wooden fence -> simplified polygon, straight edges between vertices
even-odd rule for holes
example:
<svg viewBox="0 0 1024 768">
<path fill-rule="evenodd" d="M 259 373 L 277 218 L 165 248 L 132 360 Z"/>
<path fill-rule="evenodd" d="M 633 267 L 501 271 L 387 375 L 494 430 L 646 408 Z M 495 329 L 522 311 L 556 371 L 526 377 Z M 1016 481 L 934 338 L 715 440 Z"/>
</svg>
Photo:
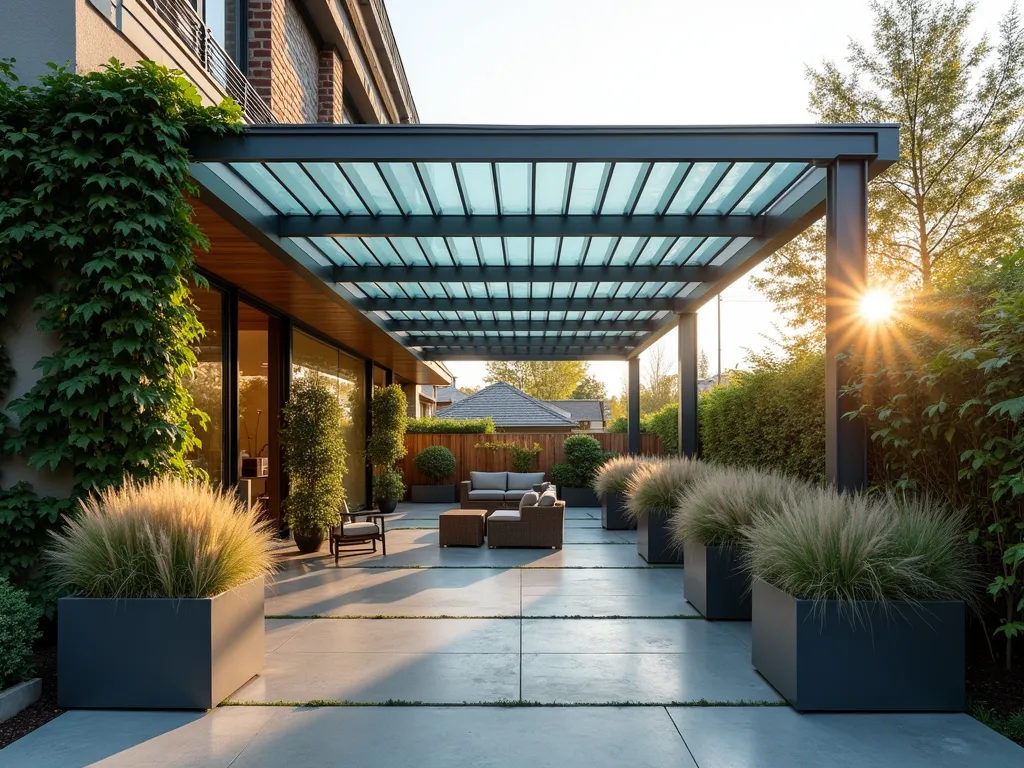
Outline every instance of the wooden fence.
<svg viewBox="0 0 1024 768">
<path fill-rule="evenodd" d="M 547 433 L 500 433 L 496 434 L 407 434 L 405 440 L 407 453 L 402 462 L 402 474 L 406 485 L 424 484 L 431 482 L 417 470 L 414 463 L 415 457 L 425 448 L 432 445 L 442 445 L 452 451 L 456 459 L 456 471 L 454 483 L 469 480 L 471 471 L 512 471 L 511 458 L 507 452 L 474 447 L 480 442 L 503 442 L 531 446 L 535 443 L 540 445 L 541 451 L 535 462 L 533 471 L 543 471 L 550 477 L 551 466 L 563 460 L 563 443 L 568 435 Z M 627 453 L 627 435 L 623 433 L 596 433 L 591 435 L 600 442 L 604 450 L 623 454 Z M 653 434 L 641 434 L 641 453 L 648 455 L 659 455 L 665 453 L 660 437 Z"/>
</svg>

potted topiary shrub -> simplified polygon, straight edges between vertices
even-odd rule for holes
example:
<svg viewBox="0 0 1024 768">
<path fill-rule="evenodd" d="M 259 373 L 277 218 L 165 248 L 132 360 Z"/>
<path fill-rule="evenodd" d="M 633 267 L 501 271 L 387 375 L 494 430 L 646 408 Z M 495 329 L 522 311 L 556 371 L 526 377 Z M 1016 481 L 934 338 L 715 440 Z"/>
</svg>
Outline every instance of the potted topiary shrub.
<svg viewBox="0 0 1024 768">
<path fill-rule="evenodd" d="M 264 664 L 264 578 L 274 570 L 272 530 L 259 519 L 257 508 L 243 508 L 233 493 L 169 477 L 142 482 L 127 481 L 121 488 L 109 488 L 81 502 L 80 514 L 64 518 L 64 530 L 55 533 L 46 559 L 58 588 L 73 595 L 58 600 L 58 699 L 61 707 L 106 709 L 212 709 L 260 671 Z"/>
<path fill-rule="evenodd" d="M 637 552 L 649 563 L 683 563 L 682 550 L 672 542 L 669 520 L 678 500 L 680 493 L 706 470 L 706 465 L 696 460 L 683 457 L 671 457 L 659 462 L 644 465 L 638 468 L 626 482 L 626 515 L 637 523 Z"/>
<path fill-rule="evenodd" d="M 557 486 L 559 497 L 566 502 L 566 507 L 596 507 L 601 505 L 592 486 L 597 471 L 608 458 L 596 439 L 588 435 L 573 435 L 563 442 L 564 462 L 553 465 L 551 469 L 552 482 Z"/>
<path fill-rule="evenodd" d="M 6 578 L 0 576 L 0 722 L 7 720 L 39 699 L 42 691 L 41 679 L 32 677 L 34 672 L 33 655 L 33 643 L 40 635 L 38 623 L 42 613 L 38 607 L 29 601 L 27 593 L 11 585 Z"/>
<path fill-rule="evenodd" d="M 300 377 L 292 385 L 289 401 L 283 410 L 283 425 L 280 436 L 284 454 L 283 464 L 289 479 L 289 493 L 283 504 L 290 530 L 300 552 L 310 553 L 319 551 L 330 528 L 339 524 L 345 493 L 343 478 L 347 468 L 342 409 L 335 394 L 317 374 Z"/>
<path fill-rule="evenodd" d="M 640 466 L 661 460 L 656 457 L 623 456 L 610 459 L 599 469 L 593 484 L 595 492 L 601 501 L 602 515 L 602 527 L 611 530 L 627 530 L 636 528 L 636 520 L 627 516 L 625 508 L 627 481 Z"/>
<path fill-rule="evenodd" d="M 751 620 L 750 579 L 743 563 L 739 546 L 744 528 L 758 515 L 771 514 L 809 490 L 805 482 L 773 472 L 713 465 L 682 492 L 669 523 L 671 539 L 676 547 L 682 548 L 685 567 L 683 581 L 684 597 L 708 620 Z"/>
<path fill-rule="evenodd" d="M 367 447 L 367 456 L 375 471 L 373 482 L 373 493 L 376 506 L 379 511 L 386 514 L 393 512 L 399 500 L 404 497 L 405 487 L 400 473 L 395 466 L 406 453 L 405 438 L 407 419 L 407 401 L 404 393 L 399 385 L 393 384 L 375 389 L 371 405 L 371 433 Z"/>
<path fill-rule="evenodd" d="M 454 503 L 456 498 L 455 484 L 442 484 L 442 481 L 453 476 L 456 470 L 456 459 L 452 451 L 442 445 L 433 445 L 425 448 L 417 455 L 414 462 L 417 469 L 433 483 L 426 485 L 413 484 L 410 488 L 410 501 L 418 503 Z"/>
<path fill-rule="evenodd" d="M 773 514 L 756 517 L 742 532 L 746 560 L 753 576 L 752 609 L 752 664 L 797 711 L 963 711 L 965 704 L 965 603 L 971 601 L 979 586 L 962 517 L 926 500 L 875 498 L 812 488 Z"/>
</svg>

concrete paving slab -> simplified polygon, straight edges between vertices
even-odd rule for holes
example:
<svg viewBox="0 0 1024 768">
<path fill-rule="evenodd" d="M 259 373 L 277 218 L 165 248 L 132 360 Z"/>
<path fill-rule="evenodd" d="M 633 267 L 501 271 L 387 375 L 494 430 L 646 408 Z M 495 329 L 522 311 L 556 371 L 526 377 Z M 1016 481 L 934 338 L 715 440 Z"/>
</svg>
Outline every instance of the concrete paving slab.
<svg viewBox="0 0 1024 768">
<path fill-rule="evenodd" d="M 305 623 L 275 650 L 285 653 L 336 653 L 348 656 L 372 653 L 453 653 L 460 654 L 483 653 L 518 654 L 521 640 L 520 620 L 496 619 L 395 619 L 383 620 L 361 619 L 343 620 L 317 619 Z"/>
<path fill-rule="evenodd" d="M 257 734 L 231 768 L 267 768 L 285 765 L 303 766 L 344 765 L 348 768 L 373 768 L 388 767 L 445 768 L 472 766 L 483 768 L 565 768 L 576 765 L 591 768 L 697 768 L 663 708 L 587 709 L 461 708 L 390 708 L 386 710 L 359 708 L 325 708 L 321 709 L 285 709 Z"/>
<path fill-rule="evenodd" d="M 687 702 L 700 700 L 733 702 L 748 701 L 781 701 L 780 696 L 751 668 L 748 653 L 714 653 L 652 654 L 523 654 L 522 659 L 522 696 L 524 700 L 545 703 L 646 703 Z"/>
<path fill-rule="evenodd" d="M 1018 768 L 1024 764 L 1024 749 L 964 714 L 800 714 L 788 708 L 673 708 L 669 711 L 700 768 L 895 768 Z"/>
<path fill-rule="evenodd" d="M 265 619 L 265 649 L 267 653 L 273 652 L 295 635 L 301 629 L 308 624 L 310 620 L 300 619 Z"/>
<path fill-rule="evenodd" d="M 564 528 L 564 541 L 566 545 L 573 544 L 607 544 L 624 546 L 631 543 L 635 544 L 635 540 L 631 542 L 618 535 L 616 531 L 608 531 L 599 526 L 584 528 Z"/>
<path fill-rule="evenodd" d="M 465 703 L 496 702 L 519 699 L 520 658 L 518 654 L 481 653 L 471 654 L 421 653 L 342 654 L 338 653 L 289 653 L 280 650 L 269 655 L 263 674 L 247 683 L 232 695 L 231 700 L 263 702 L 324 700 L 348 702 L 382 703 L 392 700 L 429 703 Z"/>
<path fill-rule="evenodd" d="M 681 594 L 679 584 L 668 569 L 648 569 L 631 570 L 583 569 L 521 569 L 522 590 L 524 595 L 622 595 Z"/>
<path fill-rule="evenodd" d="M 622 616 L 635 617 L 695 616 L 699 613 L 677 593 L 641 595 L 522 595 L 522 613 L 524 617 L 535 616 L 573 616 L 596 617 Z"/>
<path fill-rule="evenodd" d="M 657 619 L 604 619 L 552 620 L 524 619 L 522 623 L 522 649 L 524 653 L 566 653 L 589 654 L 620 653 L 719 653 L 736 655 L 749 663 L 749 648 L 720 623 L 713 623 L 701 620 Z"/>
</svg>

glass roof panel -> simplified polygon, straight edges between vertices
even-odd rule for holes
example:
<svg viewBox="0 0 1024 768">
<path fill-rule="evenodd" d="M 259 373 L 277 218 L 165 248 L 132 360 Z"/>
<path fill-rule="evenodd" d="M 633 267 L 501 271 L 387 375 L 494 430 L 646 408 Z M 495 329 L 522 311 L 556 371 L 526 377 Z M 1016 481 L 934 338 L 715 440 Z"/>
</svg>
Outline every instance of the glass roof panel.
<svg viewBox="0 0 1024 768">
<path fill-rule="evenodd" d="M 607 182 L 610 169 L 610 163 L 592 162 L 577 163 L 570 192 L 569 209 L 569 214 L 595 214 L 598 210 L 598 204 Z"/>
<path fill-rule="evenodd" d="M 690 258 L 686 262 L 687 264 L 703 266 L 709 262 L 712 258 L 723 246 L 729 242 L 730 238 L 726 237 L 709 237 L 695 250 Z"/>
<path fill-rule="evenodd" d="M 480 264 L 473 238 L 465 237 L 453 237 L 448 239 L 450 245 L 458 266 L 476 265 Z"/>
<path fill-rule="evenodd" d="M 356 237 L 338 238 L 339 244 L 349 255 L 358 266 L 369 266 L 378 264 L 371 251 L 365 245 L 361 239 Z"/>
<path fill-rule="evenodd" d="M 612 250 L 616 244 L 617 238 L 609 237 L 591 237 L 585 256 L 584 264 L 589 265 L 604 265 L 608 259 Z"/>
<path fill-rule="evenodd" d="M 465 213 L 453 168 L 450 163 L 429 162 L 417 164 L 428 194 L 434 202 L 435 208 L 442 214 L 451 214 L 464 215 Z"/>
<path fill-rule="evenodd" d="M 506 237 L 504 240 L 510 266 L 525 266 L 529 265 L 530 251 L 530 238 L 526 237 Z"/>
<path fill-rule="evenodd" d="M 268 167 L 294 197 L 300 201 L 305 209 L 312 215 L 336 214 L 338 212 L 327 198 L 317 187 L 316 183 L 304 172 L 298 163 L 274 163 Z"/>
<path fill-rule="evenodd" d="M 513 282 L 509 284 L 511 296 L 515 298 L 528 298 L 530 295 L 530 284 L 528 283 Z"/>
<path fill-rule="evenodd" d="M 555 264 L 555 257 L 557 250 L 559 238 L 553 237 L 539 237 L 534 239 L 533 248 L 533 264 L 540 266 L 548 266 Z"/>
<path fill-rule="evenodd" d="M 668 209 L 668 214 L 692 215 L 699 209 L 725 175 L 730 170 L 730 163 L 723 162 L 719 163 L 700 162 L 695 164 L 683 183 Z"/>
<path fill-rule="evenodd" d="M 337 242 L 333 238 L 325 237 L 314 237 L 309 240 L 314 244 L 329 257 L 334 264 L 349 266 L 354 265 L 353 260 L 345 253 Z M 290 240 L 294 241 L 298 238 L 289 238 Z"/>
<path fill-rule="evenodd" d="M 541 162 L 536 165 L 536 188 L 535 213 L 541 215 L 561 215 L 565 209 L 566 203 L 565 199 L 569 174 L 569 164 L 562 162 Z"/>
<path fill-rule="evenodd" d="M 686 260 L 703 242 L 703 238 L 695 237 L 683 238 L 678 238 L 672 245 L 660 263 L 664 265 L 676 265 L 683 264 Z"/>
<path fill-rule="evenodd" d="M 704 215 L 724 215 L 730 213 L 736 204 L 751 188 L 766 170 L 769 163 L 736 163 L 723 179 L 721 183 L 698 213 Z"/>
<path fill-rule="evenodd" d="M 475 238 L 478 245 L 485 265 L 498 266 L 503 266 L 505 263 L 505 257 L 502 245 L 502 239 L 497 237 Z"/>
<path fill-rule="evenodd" d="M 634 211 L 634 215 L 652 215 L 656 213 L 663 213 L 669 199 L 690 167 L 690 163 L 660 162 L 654 164 Z"/>
<path fill-rule="evenodd" d="M 351 185 L 341 172 L 337 164 L 333 163 L 304 163 L 305 169 L 316 181 L 327 195 L 336 208 L 344 215 L 365 215 L 370 212 L 361 201 Z"/>
<path fill-rule="evenodd" d="M 618 240 L 611 258 L 610 263 L 614 265 L 631 265 L 640 251 L 642 246 L 646 244 L 646 238 L 636 237 L 623 237 Z"/>
<path fill-rule="evenodd" d="M 382 266 L 403 266 L 403 262 L 388 239 L 384 237 L 367 237 L 362 240 Z"/>
<path fill-rule="evenodd" d="M 637 197 L 644 180 L 649 163 L 623 162 L 615 164 L 600 213 L 604 214 L 622 215 L 628 213 Z"/>
<path fill-rule="evenodd" d="M 449 266 L 455 264 L 448 249 L 444 238 L 436 237 L 422 237 L 418 239 L 420 245 L 427 255 L 428 260 L 432 265 Z"/>
<path fill-rule="evenodd" d="M 412 215 L 429 215 L 433 213 L 429 202 L 412 163 L 404 163 L 386 162 L 380 164 L 380 169 L 404 213 Z"/>
<path fill-rule="evenodd" d="M 457 163 L 458 174 L 470 213 L 477 215 L 492 215 L 497 213 L 494 182 L 491 163 Z"/>
<path fill-rule="evenodd" d="M 502 214 L 530 214 L 530 201 L 532 186 L 532 170 L 529 163 L 496 163 Z"/>
<path fill-rule="evenodd" d="M 429 263 L 424 254 L 420 248 L 416 238 L 402 237 L 394 237 L 389 239 L 393 247 L 398 253 L 402 260 L 405 264 L 421 266 Z"/>
<path fill-rule="evenodd" d="M 782 192 L 798 179 L 808 166 L 804 163 L 774 163 L 765 174 L 749 192 L 740 201 L 733 211 L 736 214 L 744 214 L 759 215 L 763 213 L 766 206 L 770 203 Z"/>
<path fill-rule="evenodd" d="M 647 265 L 660 263 L 665 252 L 672 244 L 676 238 L 655 236 L 650 238 L 641 251 L 635 262 L 638 265 Z"/>
<path fill-rule="evenodd" d="M 286 215 L 305 215 L 306 211 L 302 206 L 269 171 L 262 163 L 231 163 L 230 166 L 250 184 L 261 193 L 268 203 L 280 213 Z"/>
<path fill-rule="evenodd" d="M 361 198 L 371 210 L 372 215 L 399 215 L 403 212 L 399 208 L 383 178 L 373 163 L 361 162 L 357 163 L 341 163 L 341 169 Z"/>
<path fill-rule="evenodd" d="M 586 244 L 587 238 L 575 237 L 562 238 L 560 254 L 559 252 L 557 264 L 562 265 L 580 265 L 583 254 L 583 250 Z"/>
</svg>

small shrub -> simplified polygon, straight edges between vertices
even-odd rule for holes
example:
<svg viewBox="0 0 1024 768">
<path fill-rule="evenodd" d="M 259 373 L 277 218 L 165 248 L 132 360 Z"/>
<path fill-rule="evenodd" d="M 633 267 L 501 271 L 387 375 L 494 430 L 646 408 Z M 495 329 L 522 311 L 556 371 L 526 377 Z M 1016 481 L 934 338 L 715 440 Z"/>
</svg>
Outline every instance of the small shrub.
<svg viewBox="0 0 1024 768">
<path fill-rule="evenodd" d="M 12 586 L 6 579 L 0 578 L 0 690 L 30 678 L 34 672 L 33 653 L 33 643 L 40 635 L 38 624 L 41 614 L 41 610 L 29 602 L 27 593 Z"/>
<path fill-rule="evenodd" d="M 382 473 L 375 475 L 373 479 L 373 494 L 376 501 L 392 499 L 402 499 L 405 493 L 405 486 L 401 474 L 397 471 L 393 469 L 388 469 Z"/>
<path fill-rule="evenodd" d="M 408 420 L 406 432 L 410 434 L 494 434 L 496 430 L 492 417 L 488 417 L 477 419 L 457 419 L 438 417 L 423 417 Z"/>
<path fill-rule="evenodd" d="M 782 506 L 793 501 L 796 495 L 807 490 L 805 482 L 773 472 L 763 472 L 752 469 L 712 466 L 681 493 L 670 523 L 671 535 L 676 545 L 681 547 L 684 542 L 706 545 L 729 545 L 739 542 L 743 528 L 759 515 L 772 514 Z"/>
<path fill-rule="evenodd" d="M 638 468 L 651 463 L 661 461 L 660 457 L 624 456 L 610 458 L 599 470 L 594 480 L 593 488 L 601 498 L 614 494 L 625 494 L 628 480 Z"/>
<path fill-rule="evenodd" d="M 670 404 L 655 412 L 641 415 L 640 422 L 640 434 L 656 434 L 661 438 L 664 450 L 669 454 L 678 452 L 678 405 Z M 612 433 L 628 433 L 628 417 L 619 417 L 609 423 L 606 431 Z"/>
<path fill-rule="evenodd" d="M 495 441 L 476 443 L 475 448 L 496 451 L 508 451 L 513 471 L 519 473 L 527 473 L 533 469 L 536 458 L 542 451 L 541 446 L 536 442 L 531 446 L 525 446 L 520 444 Z"/>
<path fill-rule="evenodd" d="M 656 463 L 645 464 L 635 471 L 626 483 L 626 517 L 637 520 L 644 515 L 666 515 L 675 509 L 680 494 L 703 473 L 707 471 L 707 466 L 699 461 L 684 457 L 672 457 Z"/>
<path fill-rule="evenodd" d="M 418 470 L 430 479 L 434 483 L 440 483 L 446 478 L 452 476 L 456 470 L 456 459 L 452 451 L 443 446 L 437 445 L 425 447 L 416 457 L 414 463 Z"/>
<path fill-rule="evenodd" d="M 164 477 L 142 482 L 128 481 L 119 488 L 108 488 L 80 502 L 82 512 L 74 518 L 66 517 L 64 531 L 51 533 L 53 542 L 45 554 L 58 588 L 84 596 L 102 598 L 200 598 L 214 596 L 274 570 L 272 533 L 259 518 L 257 508 L 244 508 L 232 493 L 216 490 L 200 482 Z"/>
<path fill-rule="evenodd" d="M 375 389 L 371 404 L 371 435 L 367 445 L 367 455 L 370 462 L 375 466 L 391 467 L 406 455 L 404 440 L 408 420 L 406 397 L 400 386 L 395 384 Z"/>
<path fill-rule="evenodd" d="M 598 471 L 606 459 L 605 453 L 596 439 L 588 435 L 573 435 L 565 440 L 563 447 L 565 461 L 554 465 L 551 470 L 552 481 L 557 485 L 578 488 L 590 488 Z"/>
<path fill-rule="evenodd" d="M 848 604 L 855 613 L 857 601 L 974 599 L 977 582 L 962 516 L 927 500 L 906 500 L 893 497 L 876 498 L 805 486 L 771 515 L 757 516 L 742 531 L 746 559 L 753 575 L 798 598 L 814 600 L 838 600 Z"/>
</svg>

